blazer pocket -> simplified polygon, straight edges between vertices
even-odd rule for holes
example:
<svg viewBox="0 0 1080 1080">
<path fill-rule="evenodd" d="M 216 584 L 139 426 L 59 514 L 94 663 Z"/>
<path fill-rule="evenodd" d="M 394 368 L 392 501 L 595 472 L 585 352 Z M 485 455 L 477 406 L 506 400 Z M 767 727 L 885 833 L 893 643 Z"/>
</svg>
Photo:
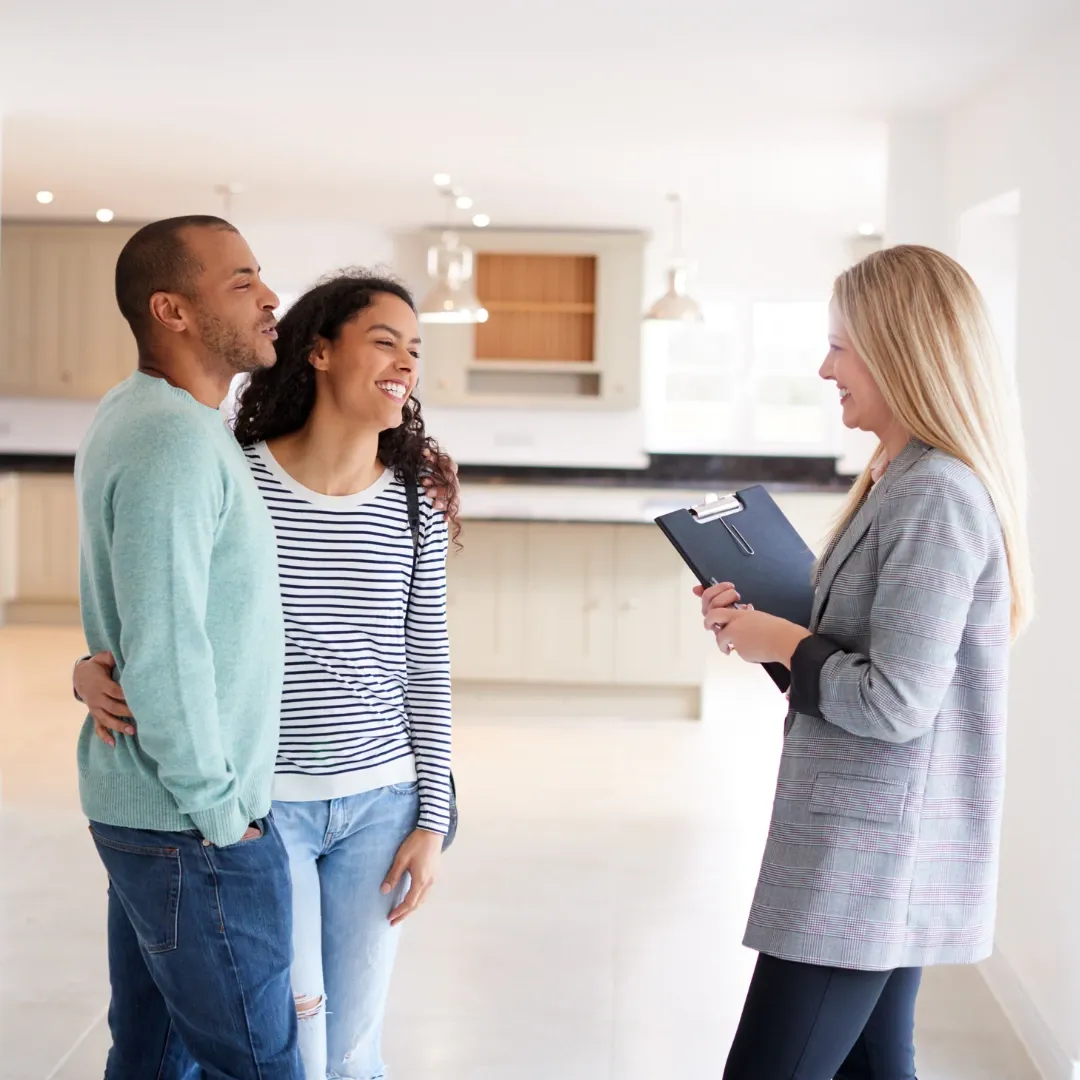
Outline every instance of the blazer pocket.
<svg viewBox="0 0 1080 1080">
<path fill-rule="evenodd" d="M 903 818 L 908 790 L 906 784 L 832 773 L 820 773 L 815 780 L 810 800 L 810 813 L 844 817 L 889 824 L 898 824 Z"/>
</svg>

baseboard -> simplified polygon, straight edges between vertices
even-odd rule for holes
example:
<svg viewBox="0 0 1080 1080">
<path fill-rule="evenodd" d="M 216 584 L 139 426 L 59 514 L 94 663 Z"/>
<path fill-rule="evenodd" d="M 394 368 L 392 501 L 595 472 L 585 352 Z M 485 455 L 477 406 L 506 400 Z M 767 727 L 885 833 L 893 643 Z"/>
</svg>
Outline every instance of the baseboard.
<svg viewBox="0 0 1080 1080">
<path fill-rule="evenodd" d="M 701 716 L 701 693 L 699 688 L 690 686 L 674 687 L 567 684 L 481 681 L 456 678 L 453 685 L 455 714 L 465 717 L 542 718 L 574 718 L 685 719 L 698 720 Z"/>
<path fill-rule="evenodd" d="M 998 950 L 979 967 L 983 977 L 1026 1049 L 1043 1080 L 1080 1080 L 1080 1061 L 1071 1060 L 1038 1010 L 1008 959 Z"/>
<path fill-rule="evenodd" d="M 48 625 L 53 626 L 80 625 L 81 620 L 80 606 L 78 602 L 51 601 L 25 601 L 13 600 L 6 605 L 6 622 L 11 625 Z"/>
</svg>

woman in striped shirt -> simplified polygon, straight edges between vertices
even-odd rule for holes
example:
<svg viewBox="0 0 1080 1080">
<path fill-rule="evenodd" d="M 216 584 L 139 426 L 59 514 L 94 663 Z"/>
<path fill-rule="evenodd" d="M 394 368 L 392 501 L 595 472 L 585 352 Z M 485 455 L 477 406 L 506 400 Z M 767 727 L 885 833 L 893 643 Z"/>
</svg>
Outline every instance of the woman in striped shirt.
<svg viewBox="0 0 1080 1080">
<path fill-rule="evenodd" d="M 241 394 L 235 430 L 275 525 L 286 634 L 286 667 L 274 791 L 274 816 L 288 850 L 293 884 L 294 986 L 307 1079 L 377 1080 L 386 1074 L 379 1043 L 400 923 L 422 903 L 434 879 L 451 814 L 449 653 L 445 598 L 448 527 L 458 528 L 453 464 L 426 434 L 415 390 L 420 339 L 413 298 L 398 282 L 359 271 L 337 274 L 303 295 L 279 322 L 276 366 L 255 373 Z M 116 713 L 108 699 L 123 695 L 100 664 L 82 664 L 77 671 L 76 689 L 92 710 Z M 445 516 L 417 486 L 422 474 L 447 498 Z M 418 494 L 418 528 L 410 519 L 407 484 Z"/>
</svg>

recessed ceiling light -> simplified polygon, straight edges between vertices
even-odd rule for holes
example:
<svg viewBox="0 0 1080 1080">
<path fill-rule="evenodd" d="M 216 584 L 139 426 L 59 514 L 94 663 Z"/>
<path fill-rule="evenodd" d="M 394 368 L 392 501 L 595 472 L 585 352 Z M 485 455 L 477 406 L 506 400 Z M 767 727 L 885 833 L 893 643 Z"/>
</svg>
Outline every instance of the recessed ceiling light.
<svg viewBox="0 0 1080 1080">
<path fill-rule="evenodd" d="M 95 216 L 99 222 L 106 223 L 111 222 L 114 217 L 114 213 L 111 209 L 103 208 L 97 211 Z"/>
<path fill-rule="evenodd" d="M 473 199 L 466 195 L 459 195 L 456 200 L 456 206 L 462 210 L 468 210 L 472 208 L 473 204 Z"/>
<path fill-rule="evenodd" d="M 489 216 L 481 213 L 474 216 L 473 219 L 473 225 L 478 228 L 484 228 L 490 225 L 491 220 Z"/>
<path fill-rule="evenodd" d="M 858 225 L 858 234 L 865 237 L 873 236 L 876 232 L 875 225 L 871 222 L 863 222 Z"/>
<path fill-rule="evenodd" d="M 42 190 L 37 192 L 36 199 L 38 203 L 47 205 L 53 202 L 54 196 L 52 192 L 47 190 Z"/>
<path fill-rule="evenodd" d="M 433 181 L 437 187 L 446 187 L 450 185 L 451 181 L 451 176 L 445 172 L 434 173 Z"/>
</svg>

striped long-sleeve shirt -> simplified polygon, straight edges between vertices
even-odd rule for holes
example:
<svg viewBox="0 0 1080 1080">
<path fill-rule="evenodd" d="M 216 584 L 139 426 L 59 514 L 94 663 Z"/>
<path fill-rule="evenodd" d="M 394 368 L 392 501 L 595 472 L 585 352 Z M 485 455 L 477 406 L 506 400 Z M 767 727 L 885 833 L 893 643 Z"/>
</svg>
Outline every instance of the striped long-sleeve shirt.
<svg viewBox="0 0 1080 1080">
<path fill-rule="evenodd" d="M 287 802 L 339 798 L 393 784 L 419 781 L 420 827 L 445 834 L 449 820 L 451 717 L 449 650 L 446 616 L 447 525 L 426 496 L 421 496 L 420 545 L 415 567 L 404 485 L 388 470 L 370 487 L 352 496 L 326 496 L 303 487 L 285 472 L 262 443 L 245 450 L 253 476 L 270 511 L 275 529 L 286 638 L 286 660 L 274 797 Z"/>
</svg>

